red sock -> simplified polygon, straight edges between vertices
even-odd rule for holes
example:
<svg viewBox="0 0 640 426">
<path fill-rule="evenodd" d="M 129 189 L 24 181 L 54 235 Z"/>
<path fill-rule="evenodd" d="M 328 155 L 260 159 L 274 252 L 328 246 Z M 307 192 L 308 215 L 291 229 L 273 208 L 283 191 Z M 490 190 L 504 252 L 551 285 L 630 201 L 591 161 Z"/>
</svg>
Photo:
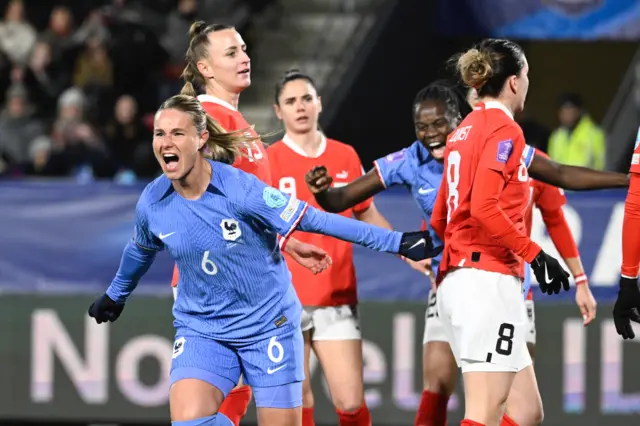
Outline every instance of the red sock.
<svg viewBox="0 0 640 426">
<path fill-rule="evenodd" d="M 357 411 L 353 412 L 345 412 L 338 410 L 336 410 L 339 420 L 339 426 L 371 426 L 371 416 L 366 404 L 363 404 Z"/>
<path fill-rule="evenodd" d="M 314 417 L 314 408 L 312 407 L 303 407 L 302 410 L 302 426 L 315 426 Z"/>
<path fill-rule="evenodd" d="M 500 426 L 518 426 L 518 425 L 515 421 L 505 414 L 504 413 Z"/>
<path fill-rule="evenodd" d="M 415 426 L 446 426 L 447 420 L 447 408 L 449 397 L 445 395 L 434 393 L 427 390 L 423 391 L 419 407 L 415 420 Z"/>
<path fill-rule="evenodd" d="M 472 420 L 464 419 L 460 424 L 460 426 L 485 426 L 484 424 L 476 422 Z"/>
<path fill-rule="evenodd" d="M 252 395 L 251 388 L 246 385 L 245 385 L 233 389 L 224 400 L 219 410 L 223 414 L 231 420 L 235 426 L 239 426 L 240 421 L 245 415 Z"/>
</svg>

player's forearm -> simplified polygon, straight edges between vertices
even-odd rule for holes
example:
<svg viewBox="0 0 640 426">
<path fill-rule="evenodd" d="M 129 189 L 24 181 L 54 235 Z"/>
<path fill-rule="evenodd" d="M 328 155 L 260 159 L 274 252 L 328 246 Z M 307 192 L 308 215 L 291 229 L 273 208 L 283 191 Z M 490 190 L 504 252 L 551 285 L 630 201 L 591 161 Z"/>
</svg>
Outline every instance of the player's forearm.
<svg viewBox="0 0 640 426">
<path fill-rule="evenodd" d="M 542 211 L 542 217 L 548 232 L 556 248 L 561 256 L 564 260 L 575 258 L 579 258 L 579 254 L 577 246 L 563 212 L 562 208 L 546 211 Z"/>
<path fill-rule="evenodd" d="M 515 225 L 500 207 L 498 201 L 505 184 L 504 179 L 500 173 L 487 169 L 477 171 L 476 182 L 482 182 L 482 185 L 474 185 L 471 196 L 471 216 L 479 222 L 489 233 L 496 240 L 502 245 L 516 253 L 530 264 L 536 256 L 542 249 L 530 239 L 530 238 L 515 227 Z"/>
<path fill-rule="evenodd" d="M 330 188 L 322 192 L 315 194 L 316 202 L 325 210 L 329 212 L 338 213 L 353 207 L 362 202 L 370 198 L 384 189 L 384 187 L 375 171 L 370 171 L 347 185 L 339 187 Z"/>
<path fill-rule="evenodd" d="M 535 155 L 529 170 L 530 176 L 545 183 L 568 190 L 588 190 L 612 188 L 625 187 L 629 186 L 629 180 L 627 175 L 619 173 L 595 170 L 590 168 L 560 164 L 541 155 Z"/>
<path fill-rule="evenodd" d="M 588 281 L 579 255 L 573 257 L 565 258 L 563 255 L 563 260 L 564 260 L 570 272 L 575 279 L 576 285 L 588 285 Z"/>
<path fill-rule="evenodd" d="M 136 287 L 140 279 L 148 270 L 155 258 L 156 252 L 144 249 L 137 245 L 134 241 L 130 241 L 125 248 L 121 260 L 120 266 L 115 277 L 106 292 L 107 296 L 116 302 L 125 302 L 131 293 Z"/>
<path fill-rule="evenodd" d="M 336 214 L 323 212 L 310 206 L 309 206 L 297 229 L 307 232 L 317 233 L 334 237 L 346 241 L 361 245 L 374 250 L 392 253 L 398 253 L 402 236 L 399 232 L 391 231 L 341 216 Z"/>
<path fill-rule="evenodd" d="M 343 211 L 349 208 L 348 202 L 345 200 L 343 188 L 330 188 L 326 190 L 313 195 L 321 208 L 328 212 L 338 213 Z"/>
<path fill-rule="evenodd" d="M 622 276 L 628 278 L 636 278 L 639 272 L 640 258 L 640 175 L 633 173 L 631 175 L 631 181 L 626 200 L 625 205 L 622 233 Z"/>
</svg>

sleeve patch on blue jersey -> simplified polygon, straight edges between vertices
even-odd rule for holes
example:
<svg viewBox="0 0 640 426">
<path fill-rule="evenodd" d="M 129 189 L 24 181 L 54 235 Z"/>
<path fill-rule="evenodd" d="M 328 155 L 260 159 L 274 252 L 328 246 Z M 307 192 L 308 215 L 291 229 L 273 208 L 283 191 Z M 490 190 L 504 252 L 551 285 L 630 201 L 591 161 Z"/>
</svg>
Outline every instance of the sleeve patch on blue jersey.
<svg viewBox="0 0 640 426">
<path fill-rule="evenodd" d="M 268 207 L 274 208 L 278 208 L 283 207 L 287 203 L 287 199 L 281 192 L 274 188 L 270 187 L 265 187 L 263 193 L 263 198 Z"/>
<path fill-rule="evenodd" d="M 392 162 L 400 160 L 404 158 L 405 154 L 405 150 L 404 149 L 400 151 L 399 151 L 389 154 L 385 157 L 385 160 L 388 162 Z"/>
<path fill-rule="evenodd" d="M 282 212 L 280 215 L 281 219 L 288 223 L 289 222 L 290 222 L 298 208 L 300 202 L 297 198 L 291 197 L 287 206 Z"/>
<path fill-rule="evenodd" d="M 506 140 L 498 143 L 497 156 L 496 160 L 503 163 L 507 162 L 511 154 L 513 147 L 513 143 L 511 139 L 510 140 Z"/>
</svg>

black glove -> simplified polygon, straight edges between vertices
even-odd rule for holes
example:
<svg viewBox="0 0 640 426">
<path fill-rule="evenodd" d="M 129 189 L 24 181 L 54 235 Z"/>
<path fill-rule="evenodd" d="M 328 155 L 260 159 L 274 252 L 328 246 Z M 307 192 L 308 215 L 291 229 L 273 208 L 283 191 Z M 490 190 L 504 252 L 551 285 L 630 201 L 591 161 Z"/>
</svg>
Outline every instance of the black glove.
<svg viewBox="0 0 640 426">
<path fill-rule="evenodd" d="M 125 304 L 115 302 L 105 294 L 94 301 L 89 308 L 88 311 L 89 316 L 95 319 L 98 324 L 105 322 L 112 322 L 118 319 L 124 308 Z"/>
<path fill-rule="evenodd" d="M 541 291 L 549 295 L 553 294 L 558 294 L 563 287 L 566 292 L 570 289 L 569 280 L 569 275 L 562 267 L 558 261 L 541 250 L 539 254 L 535 258 L 531 264 L 535 276 L 540 286 Z"/>
<path fill-rule="evenodd" d="M 638 289 L 637 278 L 620 277 L 620 286 L 617 299 L 613 311 L 614 322 L 617 333 L 625 339 L 634 339 L 635 335 L 630 320 L 640 324 L 640 290 Z"/>
<path fill-rule="evenodd" d="M 401 244 L 400 245 L 399 254 L 413 261 L 419 261 L 436 256 L 443 251 L 443 246 L 434 247 L 433 242 L 428 231 L 420 231 L 416 232 L 407 232 L 402 234 Z"/>
</svg>

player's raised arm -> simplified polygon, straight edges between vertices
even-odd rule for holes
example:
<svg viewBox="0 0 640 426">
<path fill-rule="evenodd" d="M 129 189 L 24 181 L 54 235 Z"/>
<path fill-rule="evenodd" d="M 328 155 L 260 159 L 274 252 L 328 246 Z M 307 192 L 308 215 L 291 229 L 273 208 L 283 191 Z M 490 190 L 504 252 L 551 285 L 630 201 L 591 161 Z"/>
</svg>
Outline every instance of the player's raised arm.
<svg viewBox="0 0 640 426">
<path fill-rule="evenodd" d="M 89 308 L 89 315 L 94 318 L 98 323 L 115 321 L 120 315 L 128 298 L 137 285 L 139 281 L 153 263 L 157 252 L 163 249 L 163 243 L 149 231 L 144 202 L 142 195 L 136 210 L 136 217 L 133 237 L 125 247 L 118 270 L 115 277 L 103 296 L 97 299 Z"/>
<path fill-rule="evenodd" d="M 309 189 L 314 195 L 319 205 L 328 212 L 339 213 L 364 201 L 385 189 L 374 168 L 364 175 L 344 186 L 331 188 L 332 178 L 328 175 L 326 167 L 322 166 L 317 166 L 306 174 L 305 180 Z"/>
<path fill-rule="evenodd" d="M 620 188 L 629 186 L 629 179 L 626 174 L 604 171 L 600 171 L 584 167 L 571 166 L 558 163 L 543 155 L 536 153 L 529 168 L 529 173 L 531 177 L 542 182 L 565 189 L 572 190 L 590 190 L 612 188 Z"/>
</svg>

